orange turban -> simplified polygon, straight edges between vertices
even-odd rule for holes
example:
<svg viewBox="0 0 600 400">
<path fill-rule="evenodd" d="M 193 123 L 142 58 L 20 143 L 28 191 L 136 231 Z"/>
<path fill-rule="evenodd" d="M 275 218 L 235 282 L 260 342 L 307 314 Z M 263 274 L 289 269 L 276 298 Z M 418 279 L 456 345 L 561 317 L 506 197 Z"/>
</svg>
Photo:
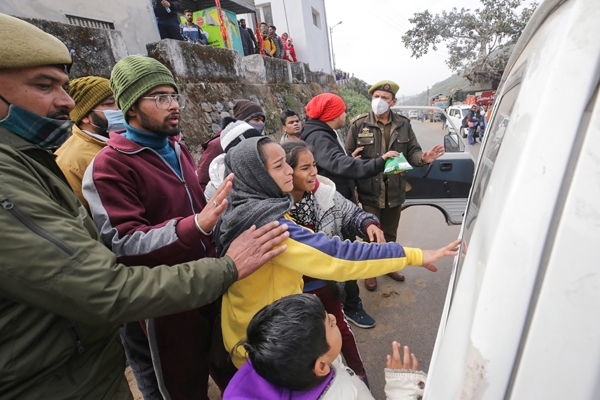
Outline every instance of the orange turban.
<svg viewBox="0 0 600 400">
<path fill-rule="evenodd" d="M 343 99 L 335 94 L 328 93 L 324 93 L 313 97 L 306 106 L 306 112 L 309 118 L 316 119 L 326 122 L 334 120 L 344 113 L 346 109 Z"/>
</svg>

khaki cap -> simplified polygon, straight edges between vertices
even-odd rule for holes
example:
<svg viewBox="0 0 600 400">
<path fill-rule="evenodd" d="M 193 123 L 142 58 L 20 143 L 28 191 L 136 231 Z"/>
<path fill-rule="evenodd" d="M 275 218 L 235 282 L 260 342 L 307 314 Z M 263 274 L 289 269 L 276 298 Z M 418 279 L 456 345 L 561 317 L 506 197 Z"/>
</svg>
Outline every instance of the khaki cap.
<svg viewBox="0 0 600 400">
<path fill-rule="evenodd" d="M 47 65 L 70 65 L 72 61 L 69 51 L 65 45 L 59 39 L 24 21 L 8 15 L 0 13 L 0 69 L 19 68 L 26 68 Z"/>
<path fill-rule="evenodd" d="M 375 84 L 370 88 L 368 92 L 369 94 L 373 94 L 374 91 L 379 90 L 385 91 L 390 93 L 394 95 L 394 97 L 397 93 L 399 89 L 399 85 L 392 81 L 388 80 L 384 80 L 379 82 Z"/>
</svg>

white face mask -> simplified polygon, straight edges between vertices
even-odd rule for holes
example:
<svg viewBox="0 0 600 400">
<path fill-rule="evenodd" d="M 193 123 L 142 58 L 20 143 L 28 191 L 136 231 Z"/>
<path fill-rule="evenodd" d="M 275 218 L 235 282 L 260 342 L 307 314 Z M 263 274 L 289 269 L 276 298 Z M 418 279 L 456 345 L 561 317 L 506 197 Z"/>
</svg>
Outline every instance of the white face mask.
<svg viewBox="0 0 600 400">
<path fill-rule="evenodd" d="M 389 111 L 388 110 L 390 106 L 384 99 L 380 98 L 374 98 L 372 101 L 372 109 L 376 116 L 377 115 L 381 115 L 387 111 Z"/>
</svg>

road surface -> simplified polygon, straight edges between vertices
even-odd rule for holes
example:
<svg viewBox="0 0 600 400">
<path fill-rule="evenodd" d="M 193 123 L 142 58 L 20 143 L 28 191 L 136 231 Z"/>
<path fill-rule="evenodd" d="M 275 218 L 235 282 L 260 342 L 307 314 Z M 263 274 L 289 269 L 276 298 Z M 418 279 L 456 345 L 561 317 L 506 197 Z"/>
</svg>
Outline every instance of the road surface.
<svg viewBox="0 0 600 400">
<path fill-rule="evenodd" d="M 386 355 L 391 353 L 391 342 L 397 339 L 402 345 L 407 344 L 419 360 L 419 368 L 427 373 L 444 303 L 453 260 L 449 258 L 436 263 L 440 271 L 433 273 L 421 267 L 407 267 L 402 271 L 406 277 L 405 282 L 396 282 L 387 276 L 379 277 L 377 290 L 373 292 L 366 291 L 363 282 L 359 281 L 364 308 L 378 322 L 375 327 L 367 330 L 353 327 L 361 354 L 364 360 L 373 396 L 378 400 L 385 399 L 384 387 L 385 383 L 383 371 Z M 398 242 L 407 247 L 419 247 L 423 249 L 435 249 L 447 244 L 458 237 L 460 226 L 447 226 L 442 212 L 431 207 L 422 206 L 409 208 L 402 212 L 398 234 Z M 434 144 L 443 144 L 443 133 L 440 123 L 421 122 L 417 120 L 412 120 L 413 129 L 424 151 L 429 150 Z M 479 149 L 479 144 L 469 148 L 476 160 Z"/>
</svg>

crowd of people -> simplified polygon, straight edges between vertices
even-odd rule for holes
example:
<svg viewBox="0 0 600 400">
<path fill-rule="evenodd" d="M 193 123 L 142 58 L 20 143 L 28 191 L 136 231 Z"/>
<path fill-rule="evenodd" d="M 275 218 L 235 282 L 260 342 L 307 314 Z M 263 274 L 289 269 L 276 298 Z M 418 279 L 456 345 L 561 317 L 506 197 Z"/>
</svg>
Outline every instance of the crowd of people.
<svg viewBox="0 0 600 400">
<path fill-rule="evenodd" d="M 345 72 L 339 69 L 334 70 L 334 74 L 336 81 L 348 80 L 354 76 L 354 74 L 352 73 Z"/>
<path fill-rule="evenodd" d="M 180 0 L 152 0 L 153 9 L 159 30 L 161 39 L 168 39 L 183 40 L 193 43 L 204 45 L 208 44 L 208 35 L 198 25 L 193 22 L 193 11 L 188 9 L 182 11 L 187 22 L 180 24 L 178 14 L 181 10 L 182 5 Z M 246 19 L 240 19 L 238 23 L 244 56 L 255 54 L 282 59 L 292 62 L 298 62 L 292 38 L 285 32 L 280 36 L 276 33 L 277 29 L 273 24 L 269 26 L 263 22 L 260 26 L 260 34 L 258 38 L 250 27 L 246 23 Z"/>
<path fill-rule="evenodd" d="M 0 245 L 2 260 L 0 271 L 0 358 L 0 398 L 132 399 L 124 371 L 127 358 L 144 399 L 206 399 L 210 374 L 226 399 L 285 398 L 370 398 L 368 378 L 348 321 L 369 328 L 376 323 L 363 309 L 355 279 L 372 279 L 367 288 L 376 290 L 375 276 L 386 274 L 399 281 L 398 271 L 410 264 L 436 272 L 435 261 L 458 253 L 458 240 L 434 251 L 404 247 L 395 241 L 406 184 L 406 174 L 383 175 L 385 161 L 402 153 L 413 166 L 428 165 L 444 153 L 442 145 L 423 152 L 407 119 L 391 112 L 399 85 L 387 80 L 371 86 L 372 111 L 353 121 L 345 145 L 335 133 L 346 121 L 345 105 L 341 97 L 326 92 L 308 101 L 304 127 L 297 113 L 288 109 L 280 115 L 285 135 L 281 145 L 264 135 L 265 112 L 258 104 L 244 99 L 235 100 L 232 119 L 224 119 L 221 131 L 205 145 L 199 164 L 180 140 L 179 120 L 187 102 L 168 68 L 153 58 L 129 55 L 114 66 L 109 79 L 89 75 L 70 81 L 66 71 L 72 61 L 68 49 L 58 39 L 21 20 L 0 13 L 0 40 L 7 45 L 0 50 Z M 386 363 L 386 391 L 391 398 L 409 399 L 422 394 L 426 378 L 409 349 L 394 342 Z"/>
</svg>

